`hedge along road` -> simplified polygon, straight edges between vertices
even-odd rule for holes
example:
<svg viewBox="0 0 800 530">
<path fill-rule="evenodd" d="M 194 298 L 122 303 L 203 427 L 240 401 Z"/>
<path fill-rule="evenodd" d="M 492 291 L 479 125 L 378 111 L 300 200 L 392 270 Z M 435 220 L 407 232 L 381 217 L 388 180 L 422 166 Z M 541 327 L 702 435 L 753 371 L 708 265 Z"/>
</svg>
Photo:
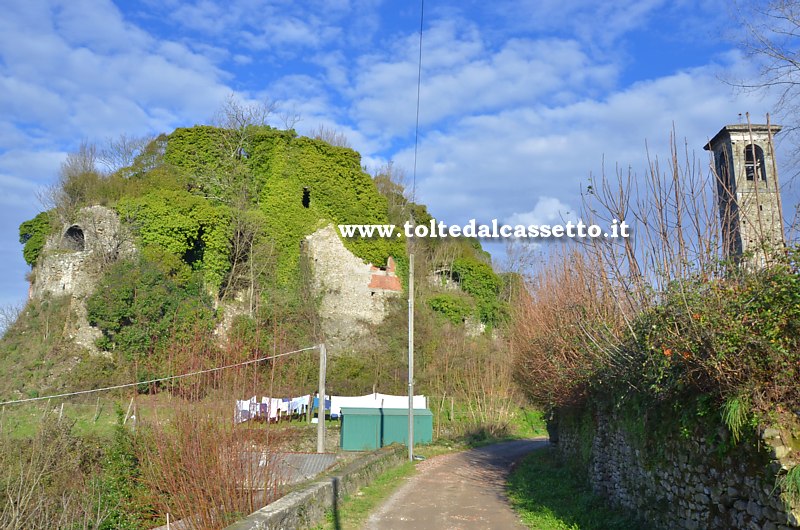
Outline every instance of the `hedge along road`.
<svg viewBox="0 0 800 530">
<path fill-rule="evenodd" d="M 525 529 L 510 506 L 505 494 L 506 479 L 514 463 L 528 453 L 547 444 L 547 440 L 521 440 L 491 445 L 454 454 L 443 455 L 421 463 L 417 467 L 418 472 L 403 485 L 368 519 L 365 528 L 372 530 L 399 529 Z"/>
</svg>

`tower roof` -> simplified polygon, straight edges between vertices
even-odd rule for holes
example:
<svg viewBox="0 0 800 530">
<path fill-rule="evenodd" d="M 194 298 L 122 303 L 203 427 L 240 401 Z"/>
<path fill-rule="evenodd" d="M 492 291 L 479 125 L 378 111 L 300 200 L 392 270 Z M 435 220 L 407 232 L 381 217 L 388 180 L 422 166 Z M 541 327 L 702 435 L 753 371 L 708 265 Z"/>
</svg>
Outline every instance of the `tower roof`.
<svg viewBox="0 0 800 530">
<path fill-rule="evenodd" d="M 752 133 L 756 135 L 760 133 L 766 134 L 767 133 L 776 134 L 782 130 L 782 126 L 774 124 L 737 124 L 733 125 L 725 125 L 704 147 L 705 150 L 712 150 L 713 146 L 724 139 L 729 138 L 733 134 L 738 134 L 742 135 Z"/>
</svg>

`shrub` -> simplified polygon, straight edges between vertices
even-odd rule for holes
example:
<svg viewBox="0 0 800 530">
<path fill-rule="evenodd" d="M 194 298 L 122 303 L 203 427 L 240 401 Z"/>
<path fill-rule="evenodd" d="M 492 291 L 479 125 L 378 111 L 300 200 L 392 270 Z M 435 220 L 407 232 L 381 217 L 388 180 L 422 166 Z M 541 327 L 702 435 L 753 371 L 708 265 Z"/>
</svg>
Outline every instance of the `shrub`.
<svg viewBox="0 0 800 530">
<path fill-rule="evenodd" d="M 164 265 L 155 263 L 147 259 L 147 253 L 138 259 L 119 262 L 112 266 L 86 303 L 89 322 L 99 328 L 103 334 L 97 345 L 102 349 L 119 352 L 126 361 L 134 361 L 156 368 L 164 361 L 163 357 L 172 345 L 191 343 L 201 338 L 210 336 L 215 324 L 215 316 L 210 297 L 205 292 L 199 274 L 189 274 L 181 267 L 164 269 Z"/>
<path fill-rule="evenodd" d="M 22 223 L 19 228 L 19 242 L 24 245 L 23 250 L 23 256 L 28 265 L 35 265 L 52 230 L 51 216 L 49 212 L 41 212 L 32 219 Z"/>
<path fill-rule="evenodd" d="M 434 311 L 442 315 L 454 324 L 460 324 L 471 316 L 475 315 L 475 309 L 474 302 L 469 298 L 462 295 L 452 294 L 441 294 L 430 297 L 427 301 L 428 306 Z"/>
</svg>

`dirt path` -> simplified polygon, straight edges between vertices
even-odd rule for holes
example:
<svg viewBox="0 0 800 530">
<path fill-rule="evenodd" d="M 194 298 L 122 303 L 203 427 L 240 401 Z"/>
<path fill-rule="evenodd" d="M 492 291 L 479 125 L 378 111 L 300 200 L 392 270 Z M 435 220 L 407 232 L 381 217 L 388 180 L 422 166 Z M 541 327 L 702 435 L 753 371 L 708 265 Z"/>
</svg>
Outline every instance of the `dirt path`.
<svg viewBox="0 0 800 530">
<path fill-rule="evenodd" d="M 505 495 L 505 483 L 512 464 L 530 451 L 546 445 L 546 440 L 523 440 L 496 444 L 459 453 L 440 456 L 418 464 L 418 473 L 401 486 L 368 520 L 365 528 L 372 530 L 397 529 L 505 529 L 524 528 L 509 505 Z"/>
</svg>

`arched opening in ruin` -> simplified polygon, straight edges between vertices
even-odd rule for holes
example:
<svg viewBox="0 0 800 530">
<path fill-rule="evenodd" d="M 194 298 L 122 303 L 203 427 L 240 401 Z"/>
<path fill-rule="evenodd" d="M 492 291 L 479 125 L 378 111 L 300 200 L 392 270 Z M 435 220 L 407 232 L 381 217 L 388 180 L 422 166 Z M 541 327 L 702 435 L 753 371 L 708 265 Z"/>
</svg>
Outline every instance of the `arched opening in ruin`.
<svg viewBox="0 0 800 530">
<path fill-rule="evenodd" d="M 85 251 L 85 239 L 83 231 L 79 226 L 73 224 L 65 233 L 62 239 L 62 248 L 74 251 Z"/>
</svg>

